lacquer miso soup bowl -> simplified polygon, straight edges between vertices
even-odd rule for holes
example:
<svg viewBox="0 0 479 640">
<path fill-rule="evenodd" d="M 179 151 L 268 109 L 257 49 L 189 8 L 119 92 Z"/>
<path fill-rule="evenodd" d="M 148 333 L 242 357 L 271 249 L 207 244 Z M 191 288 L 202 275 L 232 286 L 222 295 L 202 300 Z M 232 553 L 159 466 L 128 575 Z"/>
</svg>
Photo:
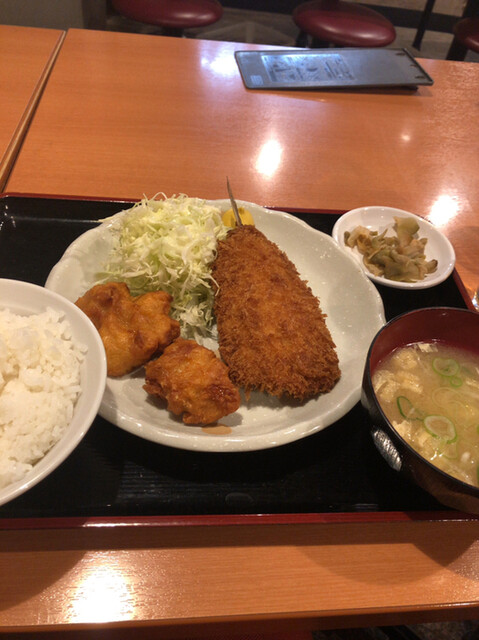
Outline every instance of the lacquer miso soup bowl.
<svg viewBox="0 0 479 640">
<path fill-rule="evenodd" d="M 463 512 L 479 514 L 479 461 L 474 447 L 479 447 L 479 422 L 475 403 L 479 402 L 479 369 L 474 368 L 479 360 L 479 314 L 465 309 L 438 307 L 420 309 L 400 315 L 388 322 L 376 335 L 369 348 L 363 379 L 361 402 L 368 414 L 372 436 L 379 453 L 397 473 L 420 486 L 442 504 Z"/>
</svg>

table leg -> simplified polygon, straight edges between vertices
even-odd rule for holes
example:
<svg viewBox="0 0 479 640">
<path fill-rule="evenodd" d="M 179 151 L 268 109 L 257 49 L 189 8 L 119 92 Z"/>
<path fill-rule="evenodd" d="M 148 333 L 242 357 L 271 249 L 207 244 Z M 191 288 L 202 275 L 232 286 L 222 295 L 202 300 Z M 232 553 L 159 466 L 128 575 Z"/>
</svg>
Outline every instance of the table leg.
<svg viewBox="0 0 479 640">
<path fill-rule="evenodd" d="M 447 54 L 446 59 L 449 60 L 460 61 L 464 61 L 468 50 L 465 46 L 460 43 L 456 38 L 454 38 Z"/>
<path fill-rule="evenodd" d="M 447 60 L 451 60 L 462 61 L 464 60 L 468 50 L 465 46 L 458 42 L 456 38 L 454 38 L 446 57 Z M 471 17 L 476 15 L 479 11 L 479 0 L 467 0 L 463 13 L 460 19 Z"/>
<path fill-rule="evenodd" d="M 435 0 L 427 0 L 426 4 L 420 19 L 415 38 L 413 42 L 413 47 L 420 50 L 421 45 L 424 34 L 427 27 L 428 22 L 434 8 Z"/>
</svg>

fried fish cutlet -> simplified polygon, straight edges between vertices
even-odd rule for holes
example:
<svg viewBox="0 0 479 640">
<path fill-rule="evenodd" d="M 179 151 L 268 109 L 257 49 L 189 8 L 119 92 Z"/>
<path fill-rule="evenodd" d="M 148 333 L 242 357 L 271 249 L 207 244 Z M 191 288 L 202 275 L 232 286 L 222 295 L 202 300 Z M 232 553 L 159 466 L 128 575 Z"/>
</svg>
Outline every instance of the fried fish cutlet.
<svg viewBox="0 0 479 640">
<path fill-rule="evenodd" d="M 94 286 L 76 301 L 76 305 L 89 317 L 99 332 L 106 351 L 108 375 L 115 377 L 124 375 L 144 364 L 154 356 L 158 354 L 180 334 L 180 324 L 169 316 L 171 297 L 168 293 L 161 291 L 151 292 L 135 297 L 131 296 L 127 284 L 111 282 Z"/>
<path fill-rule="evenodd" d="M 144 389 L 150 394 L 167 400 L 167 409 L 176 415 L 183 415 L 183 423 L 188 424 L 210 424 L 237 410 L 240 404 L 240 393 L 228 377 L 228 370 L 225 364 L 210 350 L 192 340 L 178 339 L 168 346 L 160 357 L 148 363 L 145 368 L 145 382 Z"/>
<path fill-rule="evenodd" d="M 212 266 L 212 274 L 217 286 L 214 307 L 217 324 L 221 357 L 228 366 L 232 381 L 249 392 L 254 389 L 279 397 L 286 396 L 302 400 L 330 391 L 341 376 L 336 349 L 318 301 L 305 281 L 301 279 L 294 265 L 282 251 L 254 226 L 243 226 L 234 229 L 218 245 L 217 256 Z"/>
</svg>

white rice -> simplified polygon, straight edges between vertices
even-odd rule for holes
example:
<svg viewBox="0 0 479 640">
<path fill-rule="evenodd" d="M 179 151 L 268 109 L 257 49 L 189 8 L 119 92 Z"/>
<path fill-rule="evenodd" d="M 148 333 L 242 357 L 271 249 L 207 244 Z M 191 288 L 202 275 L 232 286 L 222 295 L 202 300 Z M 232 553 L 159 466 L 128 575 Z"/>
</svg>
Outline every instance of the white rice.
<svg viewBox="0 0 479 640">
<path fill-rule="evenodd" d="M 62 436 L 71 421 L 75 405 L 81 392 L 80 366 L 85 356 L 86 348 L 73 342 L 71 327 L 62 314 L 50 308 L 43 313 L 27 316 L 17 315 L 7 310 L 0 310 L 0 488 L 23 478 Z"/>
</svg>

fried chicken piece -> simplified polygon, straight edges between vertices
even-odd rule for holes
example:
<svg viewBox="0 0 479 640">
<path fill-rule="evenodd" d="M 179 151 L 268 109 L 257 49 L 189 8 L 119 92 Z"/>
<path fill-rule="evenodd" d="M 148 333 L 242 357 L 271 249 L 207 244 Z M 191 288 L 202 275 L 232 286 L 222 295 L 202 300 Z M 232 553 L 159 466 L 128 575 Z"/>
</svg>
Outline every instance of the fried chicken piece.
<svg viewBox="0 0 479 640">
<path fill-rule="evenodd" d="M 176 415 L 183 415 L 183 423 L 188 424 L 210 424 L 237 410 L 240 404 L 239 390 L 233 385 L 228 376 L 228 368 L 212 351 L 191 340 L 180 338 L 168 346 L 159 358 L 148 363 L 145 368 L 146 383 L 143 387 L 148 393 L 167 400 L 167 409 Z"/>
<path fill-rule="evenodd" d="M 76 301 L 76 305 L 88 316 L 98 330 L 106 351 L 108 375 L 115 377 L 124 375 L 139 367 L 158 354 L 180 334 L 180 324 L 169 316 L 171 297 L 168 293 L 161 291 L 151 292 L 135 297 L 131 296 L 127 284 L 112 282 L 94 286 Z"/>
<path fill-rule="evenodd" d="M 214 308 L 217 322 L 221 357 L 228 366 L 231 380 L 247 392 L 256 389 L 278 397 L 288 396 L 301 401 L 332 389 L 340 377 L 339 363 L 334 344 L 319 303 L 306 282 L 301 279 L 294 265 L 282 251 L 255 227 L 245 225 L 234 229 L 218 245 L 217 257 L 212 266 L 212 274 L 217 286 Z"/>
</svg>

